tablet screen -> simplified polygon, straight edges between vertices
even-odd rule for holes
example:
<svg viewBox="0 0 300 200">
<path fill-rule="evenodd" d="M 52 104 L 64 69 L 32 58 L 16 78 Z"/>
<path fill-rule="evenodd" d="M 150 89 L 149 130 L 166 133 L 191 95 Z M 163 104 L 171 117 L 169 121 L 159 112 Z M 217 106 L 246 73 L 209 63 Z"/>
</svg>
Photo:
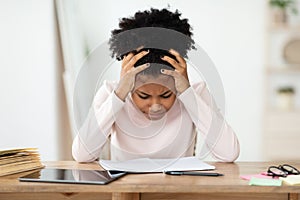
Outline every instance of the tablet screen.
<svg viewBox="0 0 300 200">
<path fill-rule="evenodd" d="M 106 184 L 126 174 L 125 172 L 117 171 L 95 170 L 88 170 L 66 169 L 50 169 L 46 168 L 33 173 L 19 178 L 19 181 L 43 182 L 65 183 L 88 184 Z"/>
</svg>

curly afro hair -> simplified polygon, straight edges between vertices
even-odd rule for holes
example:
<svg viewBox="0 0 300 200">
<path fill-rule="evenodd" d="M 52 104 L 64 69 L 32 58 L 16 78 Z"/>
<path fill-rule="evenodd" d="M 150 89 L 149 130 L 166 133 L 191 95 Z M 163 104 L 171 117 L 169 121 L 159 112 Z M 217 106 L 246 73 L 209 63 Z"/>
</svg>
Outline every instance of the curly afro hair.
<svg viewBox="0 0 300 200">
<path fill-rule="evenodd" d="M 112 30 L 109 42 L 112 57 L 115 57 L 119 60 L 123 59 L 123 56 L 131 52 L 138 53 L 136 50 L 142 46 L 142 50 L 151 49 L 149 54 L 138 63 L 139 64 L 147 62 L 153 62 L 165 64 L 159 57 L 166 55 L 171 56 L 166 52 L 171 48 L 179 52 L 183 57 L 187 57 L 187 51 L 191 49 L 195 49 L 191 31 L 192 29 L 187 19 L 181 19 L 181 13 L 177 10 L 172 12 L 164 8 L 160 10 L 152 8 L 150 10 L 140 11 L 136 12 L 133 17 L 125 18 L 120 19 L 119 25 L 119 29 Z"/>
</svg>

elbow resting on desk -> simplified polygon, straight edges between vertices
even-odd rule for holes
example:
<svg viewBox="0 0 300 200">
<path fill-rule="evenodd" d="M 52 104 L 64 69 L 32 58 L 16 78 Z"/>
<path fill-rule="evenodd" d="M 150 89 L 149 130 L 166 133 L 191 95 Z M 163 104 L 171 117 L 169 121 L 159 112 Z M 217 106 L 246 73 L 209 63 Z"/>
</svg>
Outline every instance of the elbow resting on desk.
<svg viewBox="0 0 300 200">
<path fill-rule="evenodd" d="M 75 161 L 80 162 L 92 162 L 96 160 L 97 158 L 90 153 L 90 152 L 86 150 L 86 148 L 80 141 L 78 137 L 77 135 L 73 142 L 72 149 L 72 155 Z"/>
<path fill-rule="evenodd" d="M 240 151 L 240 146 L 238 140 L 235 140 L 231 147 L 227 147 L 227 149 L 223 150 L 222 153 L 216 154 L 217 153 L 212 153 L 213 157 L 216 159 L 221 161 L 222 162 L 233 162 L 239 157 Z"/>
</svg>

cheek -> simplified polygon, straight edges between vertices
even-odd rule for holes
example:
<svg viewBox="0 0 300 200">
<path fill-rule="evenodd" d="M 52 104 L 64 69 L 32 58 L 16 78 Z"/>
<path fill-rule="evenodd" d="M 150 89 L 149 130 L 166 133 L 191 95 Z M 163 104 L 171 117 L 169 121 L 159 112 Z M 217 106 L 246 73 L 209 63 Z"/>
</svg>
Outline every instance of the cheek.
<svg viewBox="0 0 300 200">
<path fill-rule="evenodd" d="M 147 100 L 144 100 L 138 97 L 132 96 L 132 99 L 136 106 L 142 111 L 147 107 Z"/>
<path fill-rule="evenodd" d="M 161 102 L 161 103 L 167 111 L 168 110 L 173 106 L 171 105 L 173 105 L 175 100 L 175 96 L 173 97 L 168 98 L 170 99 L 163 99 Z"/>
</svg>

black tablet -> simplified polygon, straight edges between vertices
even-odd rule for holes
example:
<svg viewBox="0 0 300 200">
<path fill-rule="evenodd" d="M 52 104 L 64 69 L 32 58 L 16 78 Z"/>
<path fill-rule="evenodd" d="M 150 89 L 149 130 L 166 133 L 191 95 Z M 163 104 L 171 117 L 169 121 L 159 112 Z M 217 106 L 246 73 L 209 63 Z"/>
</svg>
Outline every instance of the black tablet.
<svg viewBox="0 0 300 200">
<path fill-rule="evenodd" d="M 96 170 L 88 170 L 66 169 L 53 169 L 45 168 L 38 171 L 30 174 L 19 178 L 19 181 L 42 182 L 62 183 L 85 184 L 96 184 L 101 185 L 109 183 L 126 174 L 125 172 L 118 171 Z"/>
</svg>

